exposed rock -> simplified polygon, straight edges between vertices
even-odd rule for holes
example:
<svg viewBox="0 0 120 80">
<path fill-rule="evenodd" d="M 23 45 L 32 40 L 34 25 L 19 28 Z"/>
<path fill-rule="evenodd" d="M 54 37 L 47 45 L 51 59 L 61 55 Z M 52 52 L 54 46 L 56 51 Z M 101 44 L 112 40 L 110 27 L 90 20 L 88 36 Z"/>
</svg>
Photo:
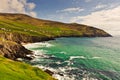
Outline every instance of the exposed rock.
<svg viewBox="0 0 120 80">
<path fill-rule="evenodd" d="M 31 59 L 25 55 L 31 54 L 33 53 L 29 50 L 25 49 L 26 48 L 22 46 L 22 45 L 15 42 L 3 40 L 1 40 L 0 43 L 0 52 L 3 56 L 8 58 L 11 59 L 16 60 L 18 58 L 22 58 Z"/>
<path fill-rule="evenodd" d="M 47 69 L 46 68 L 45 72 L 52 76 L 52 75 L 55 73 L 51 71 Z"/>
<path fill-rule="evenodd" d="M 46 37 L 32 36 L 24 34 L 16 33 L 0 33 L 0 37 L 6 40 L 7 40 L 19 43 L 30 43 L 43 41 L 52 40 L 54 38 L 50 37 L 52 38 Z"/>
</svg>

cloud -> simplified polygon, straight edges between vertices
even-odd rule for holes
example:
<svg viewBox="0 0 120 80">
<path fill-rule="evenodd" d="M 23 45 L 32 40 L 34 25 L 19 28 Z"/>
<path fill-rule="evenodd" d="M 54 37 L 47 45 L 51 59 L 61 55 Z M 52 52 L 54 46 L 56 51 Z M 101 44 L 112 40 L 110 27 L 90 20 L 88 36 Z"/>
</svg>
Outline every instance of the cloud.
<svg viewBox="0 0 120 80">
<path fill-rule="evenodd" d="M 22 13 L 30 15 L 36 17 L 36 12 L 33 11 L 33 9 L 34 9 L 36 5 L 34 3 L 30 3 L 30 1 L 28 4 L 27 0 L 1 0 L 0 3 L 0 12 L 5 13 Z"/>
<path fill-rule="evenodd" d="M 95 10 L 102 9 L 107 7 L 108 6 L 104 4 L 100 4 L 98 5 L 94 8 Z"/>
<path fill-rule="evenodd" d="M 74 7 L 70 8 L 67 8 L 62 10 L 56 11 L 59 12 L 67 12 L 71 13 L 84 11 L 84 9 L 79 7 Z"/>
<path fill-rule="evenodd" d="M 30 13 L 29 11 L 29 15 L 33 16 L 34 17 L 38 16 L 37 15 L 36 12 L 31 11 Z"/>
<path fill-rule="evenodd" d="M 100 3 L 98 4 L 94 7 L 93 7 L 92 11 L 99 10 L 103 10 L 101 9 L 106 10 L 104 9 L 108 10 L 106 9 L 111 9 L 116 7 L 120 5 L 120 3 L 114 3 L 110 4 L 112 3 L 104 4 Z"/>
<path fill-rule="evenodd" d="M 28 3 L 27 5 L 30 10 L 34 9 L 36 5 L 33 3 Z"/>
<path fill-rule="evenodd" d="M 120 32 L 120 6 L 118 6 L 116 7 L 111 9 L 96 11 L 97 12 L 92 12 L 91 14 L 84 16 L 79 16 L 71 18 L 71 22 L 76 22 L 89 25 L 97 27 L 105 30 L 110 33 L 114 35 L 118 35 Z"/>
</svg>

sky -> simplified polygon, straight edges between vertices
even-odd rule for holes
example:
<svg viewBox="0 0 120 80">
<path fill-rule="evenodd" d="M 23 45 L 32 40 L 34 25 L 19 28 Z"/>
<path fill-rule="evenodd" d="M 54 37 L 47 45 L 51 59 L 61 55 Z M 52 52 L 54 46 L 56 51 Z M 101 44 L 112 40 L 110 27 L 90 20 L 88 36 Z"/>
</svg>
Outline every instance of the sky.
<svg viewBox="0 0 120 80">
<path fill-rule="evenodd" d="M 0 0 L 0 13 L 20 13 L 27 14 L 29 15 L 37 18 L 50 20 L 63 22 L 66 23 L 75 23 L 84 24 L 96 27 L 104 30 L 109 33 L 113 35 L 120 35 L 120 0 Z"/>
</svg>

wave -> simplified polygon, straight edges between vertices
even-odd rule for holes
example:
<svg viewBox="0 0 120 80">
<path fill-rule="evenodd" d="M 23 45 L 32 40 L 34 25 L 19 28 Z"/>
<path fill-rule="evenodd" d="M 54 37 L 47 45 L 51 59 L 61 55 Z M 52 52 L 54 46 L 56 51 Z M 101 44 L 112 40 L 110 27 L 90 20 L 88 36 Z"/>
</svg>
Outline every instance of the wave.
<svg viewBox="0 0 120 80">
<path fill-rule="evenodd" d="M 66 54 L 66 52 L 64 51 L 59 52 L 62 54 Z"/>
<path fill-rule="evenodd" d="M 28 49 L 35 48 L 46 47 L 50 47 L 55 46 L 47 42 L 40 42 L 38 43 L 31 43 L 23 45 L 24 47 Z"/>
<path fill-rule="evenodd" d="M 48 70 L 52 71 L 53 73 L 53 75 L 52 76 L 59 80 L 75 80 L 75 79 L 74 75 L 70 76 L 72 75 L 68 75 L 66 71 L 74 69 L 75 69 L 77 68 L 67 67 L 61 67 L 57 69 L 55 69 L 53 68 L 40 65 L 36 65 L 33 67 L 37 67 L 43 70 L 43 71 Z"/>
<path fill-rule="evenodd" d="M 90 59 L 100 59 L 102 57 L 93 57 Z"/>
<path fill-rule="evenodd" d="M 82 56 L 70 56 L 70 59 L 69 60 L 77 59 L 78 58 L 82 59 L 86 59 L 86 57 Z"/>
<path fill-rule="evenodd" d="M 83 56 L 71 56 L 68 62 L 74 59 L 79 59 L 77 58 L 82 59 L 100 59 L 102 57 L 98 57 L 96 56 L 91 58 L 87 58 Z"/>
</svg>

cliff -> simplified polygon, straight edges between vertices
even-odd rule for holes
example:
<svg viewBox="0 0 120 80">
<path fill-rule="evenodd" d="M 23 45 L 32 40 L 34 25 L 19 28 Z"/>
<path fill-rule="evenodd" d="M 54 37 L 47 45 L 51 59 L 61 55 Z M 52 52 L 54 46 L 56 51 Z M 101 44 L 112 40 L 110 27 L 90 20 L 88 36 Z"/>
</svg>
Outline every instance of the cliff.
<svg viewBox="0 0 120 80">
<path fill-rule="evenodd" d="M 32 52 L 24 48 L 22 45 L 12 41 L 8 41 L 1 38 L 0 45 L 0 52 L 4 57 L 15 60 L 18 58 L 23 58 L 29 59 L 31 58 L 27 57 L 28 54 L 32 54 Z"/>
<path fill-rule="evenodd" d="M 51 39 L 55 39 L 54 38 L 45 36 L 34 36 L 21 33 L 13 32 L 10 33 L 8 32 L 4 33 L 0 33 L 0 37 L 4 39 L 5 40 L 12 41 L 20 44 L 23 43 L 31 43 L 35 42 L 46 41 Z"/>
</svg>

